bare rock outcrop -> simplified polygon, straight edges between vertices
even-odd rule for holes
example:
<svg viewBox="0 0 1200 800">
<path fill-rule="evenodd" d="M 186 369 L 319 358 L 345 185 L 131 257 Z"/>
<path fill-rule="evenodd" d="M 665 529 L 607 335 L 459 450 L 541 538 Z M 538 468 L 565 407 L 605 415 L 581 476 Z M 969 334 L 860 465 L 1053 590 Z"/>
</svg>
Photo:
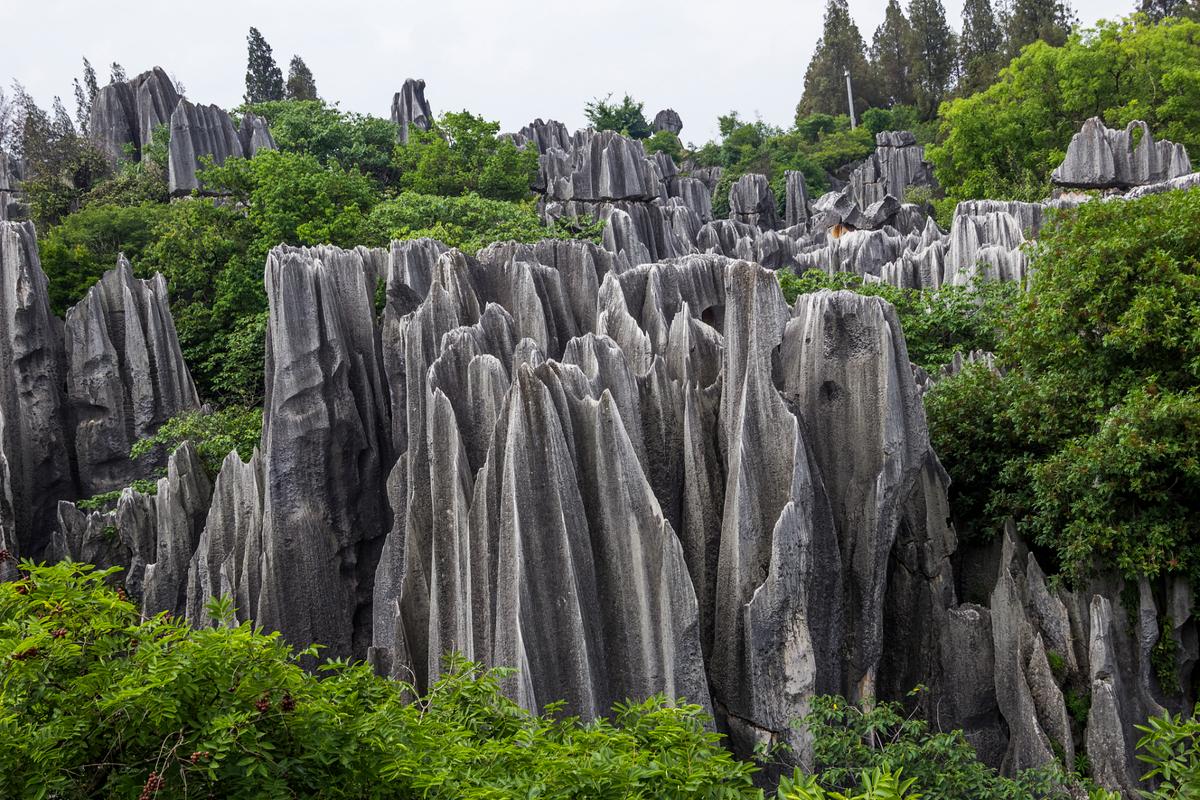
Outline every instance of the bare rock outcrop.
<svg viewBox="0 0 1200 800">
<path fill-rule="evenodd" d="M 677 135 L 681 132 L 683 125 L 680 115 L 672 109 L 667 108 L 660 111 L 655 115 L 652 125 L 653 131 L 668 131 L 673 134 Z"/>
<path fill-rule="evenodd" d="M 789 228 L 799 225 L 806 225 L 809 219 L 809 212 L 808 205 L 809 201 L 807 186 L 803 173 L 799 171 L 790 170 L 785 172 L 786 197 L 785 204 L 785 225 Z"/>
<path fill-rule="evenodd" d="M 1181 144 L 1154 139 L 1147 124 L 1139 120 L 1132 121 L 1122 130 L 1109 129 L 1098 116 L 1086 121 L 1079 133 L 1073 136 L 1062 164 L 1053 171 L 1051 179 L 1056 186 L 1067 188 L 1092 189 L 1124 189 L 1167 181 L 1191 173 L 1191 164 L 1185 147 Z"/>
<path fill-rule="evenodd" d="M 67 312 L 65 325 L 66 387 L 80 490 L 85 497 L 123 487 L 162 463 L 165 453 L 132 462 L 129 449 L 140 439 L 152 435 L 165 421 L 183 412 L 199 408 L 198 394 L 182 355 L 170 309 L 165 278 L 159 274 L 148 280 L 135 279 L 129 262 L 121 257 L 116 268 L 106 273 L 81 301 Z"/>
<path fill-rule="evenodd" d="M 241 145 L 242 155 L 246 158 L 251 158 L 262 150 L 273 150 L 277 149 L 273 138 L 270 133 L 267 122 L 263 117 L 249 112 L 243 115 L 238 130 L 238 138 Z"/>
<path fill-rule="evenodd" d="M 425 131 L 429 131 L 434 122 L 434 115 L 424 93 L 426 83 L 423 79 L 405 79 L 401 90 L 394 95 L 391 107 L 391 119 L 398 127 L 398 138 L 401 143 L 407 143 L 409 138 L 409 127 L 414 126 Z"/>
<path fill-rule="evenodd" d="M 66 381 L 61 322 L 51 313 L 46 276 L 41 267 L 33 223 L 0 222 L 0 417 L 3 421 L 0 451 L 7 463 L 7 492 L 11 499 L 11 552 L 24 557 L 40 557 L 55 526 L 58 499 L 76 496 L 70 465 L 70 441 L 66 432 L 66 400 L 63 389 Z"/>
<path fill-rule="evenodd" d="M 186 194 L 202 188 L 197 172 L 202 168 L 201 158 L 210 157 L 214 165 L 221 165 L 230 157 L 241 157 L 245 155 L 241 141 L 228 113 L 216 105 L 198 105 L 182 98 L 171 115 L 168 173 L 169 190 L 173 195 Z"/>
<path fill-rule="evenodd" d="M 779 227 L 779 221 L 774 194 L 765 175 L 758 174 L 746 174 L 739 178 L 730 188 L 729 197 L 730 219 L 734 221 L 752 225 L 764 230 L 773 230 Z"/>
<path fill-rule="evenodd" d="M 124 159 L 139 160 L 143 148 L 148 145 L 155 130 L 161 126 L 168 125 L 180 97 L 174 83 L 162 68 L 157 66 L 127 81 L 112 83 L 100 88 L 89 111 L 89 134 L 98 144 L 113 165 Z"/>
</svg>

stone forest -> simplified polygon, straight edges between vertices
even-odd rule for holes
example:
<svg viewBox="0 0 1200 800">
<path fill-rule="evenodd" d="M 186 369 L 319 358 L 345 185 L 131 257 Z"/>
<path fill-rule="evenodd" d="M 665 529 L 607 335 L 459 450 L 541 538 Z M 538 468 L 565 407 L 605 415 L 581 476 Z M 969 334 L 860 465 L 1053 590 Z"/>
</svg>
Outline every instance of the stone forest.
<svg viewBox="0 0 1200 800">
<path fill-rule="evenodd" d="M 629 95 L 588 101 L 586 129 L 539 118 L 513 132 L 468 111 L 439 113 L 437 85 L 397 78 L 387 118 L 350 113 L 320 98 L 312 71 L 296 56 L 285 78 L 261 32 L 250 29 L 245 103 L 232 111 L 191 96 L 164 66 L 101 83 L 86 58 L 75 111 L 41 108 L 19 83 L 0 97 L 0 733 L 0 797 L 674 797 L 899 800 L 906 798 L 1191 798 L 1200 796 L 1200 628 L 1194 590 L 1200 570 L 1200 182 L 1188 155 L 1200 149 L 1200 12 L 1193 2 L 1148 2 L 1125 18 L 1083 26 L 1063 3 L 967 1 L 960 33 L 947 24 L 940 0 L 893 1 L 869 45 L 841 0 L 830 0 L 792 128 L 724 115 L 717 141 L 684 144 L 685 120 L 669 107 L 651 116 Z"/>
</svg>

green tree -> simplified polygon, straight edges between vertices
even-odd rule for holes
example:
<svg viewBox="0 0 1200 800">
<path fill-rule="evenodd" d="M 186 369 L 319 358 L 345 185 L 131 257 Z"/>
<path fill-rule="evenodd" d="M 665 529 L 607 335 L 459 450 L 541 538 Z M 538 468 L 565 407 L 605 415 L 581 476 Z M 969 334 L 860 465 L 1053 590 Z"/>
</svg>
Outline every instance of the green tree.
<svg viewBox="0 0 1200 800">
<path fill-rule="evenodd" d="M 218 410 L 207 409 L 187 412 L 166 421 L 153 436 L 138 440 L 131 450 L 130 457 L 135 459 L 161 448 L 164 452 L 172 452 L 186 440 L 194 446 L 210 478 L 215 480 L 226 456 L 235 449 L 243 460 L 248 461 L 259 444 L 262 430 L 262 409 L 229 406 Z"/>
<path fill-rule="evenodd" d="M 83 78 L 82 83 L 77 77 L 74 81 L 74 95 L 76 103 L 76 122 L 79 130 L 84 136 L 88 135 L 90 109 L 99 90 L 96 74 L 94 69 L 87 58 L 83 56 Z"/>
<path fill-rule="evenodd" d="M 518 200 L 529 197 L 537 171 L 537 153 L 535 148 L 518 149 L 510 140 L 497 138 L 500 125 L 464 111 L 444 114 L 430 131 L 411 130 L 408 144 L 396 145 L 391 165 L 399 172 L 398 183 L 401 189 L 422 194 L 452 196 L 474 192 L 491 199 Z"/>
<path fill-rule="evenodd" d="M 1200 151 L 1200 49 L 1194 45 L 1200 35 L 1200 23 L 1172 19 L 1153 26 L 1140 17 L 1113 23 L 1100 23 L 1094 30 L 1078 32 L 1062 47 L 1052 47 L 1043 42 L 1034 42 L 1002 72 L 1000 80 L 983 92 L 943 104 L 940 118 L 941 142 L 926 151 L 948 196 L 959 198 L 1039 199 L 1047 195 L 1049 173 L 1061 162 L 1071 138 L 1088 117 L 1100 115 L 1109 126 L 1122 127 L 1135 118 L 1147 121 L 1156 136 L 1184 143 L 1191 151 Z"/>
<path fill-rule="evenodd" d="M 995 81 L 1004 62 L 1004 32 L 990 0 L 964 0 L 958 53 L 961 75 L 958 89 L 960 94 L 965 96 L 984 90 Z"/>
<path fill-rule="evenodd" d="M 925 119 L 932 119 L 937 113 L 940 103 L 950 90 L 956 63 L 957 38 L 946 20 L 945 11 L 941 0 L 909 0 L 908 12 L 912 33 L 912 43 L 910 49 L 911 67 L 909 73 L 914 86 L 915 103 Z"/>
<path fill-rule="evenodd" d="M 273 57 L 271 48 L 257 28 L 251 27 L 247 38 L 248 50 L 248 61 L 245 79 L 246 89 L 244 99 L 246 103 L 257 103 L 267 101 L 284 99 L 284 83 L 282 73 Z"/>
<path fill-rule="evenodd" d="M 355 168 L 369 175 L 382 184 L 390 178 L 390 164 L 396 137 L 394 125 L 387 119 L 344 112 L 319 100 L 286 100 L 253 104 L 243 108 L 264 117 L 268 121 L 274 141 L 281 151 L 312 155 L 325 165 L 335 163 L 347 169 Z"/>
<path fill-rule="evenodd" d="M 1194 19 L 1200 18 L 1200 9 L 1194 0 L 1141 0 L 1138 11 L 1148 15 L 1152 21 L 1158 21 L 1170 17 Z"/>
<path fill-rule="evenodd" d="M 643 112 L 644 103 L 635 100 L 627 93 L 619 104 L 611 102 L 611 94 L 603 98 L 596 98 L 585 105 L 585 115 L 592 127 L 598 130 L 613 130 L 637 139 L 644 139 L 651 136 L 652 129 Z"/>
<path fill-rule="evenodd" d="M 1061 0 L 1013 0 L 1007 35 L 1010 55 L 1015 56 L 1026 46 L 1036 41 L 1042 41 L 1052 46 L 1060 46 L 1066 42 L 1076 21 L 1074 14 L 1068 2 Z"/>
<path fill-rule="evenodd" d="M 668 130 L 661 130 L 654 133 L 647 141 L 645 147 L 647 153 L 651 154 L 661 152 L 668 154 L 678 163 L 684 158 L 684 147 L 676 134 Z"/>
<path fill-rule="evenodd" d="M 1142 752 L 1137 755 L 1138 759 L 1151 767 L 1141 780 L 1155 780 L 1157 784 L 1153 791 L 1145 793 L 1146 800 L 1182 800 L 1200 795 L 1200 705 L 1196 705 L 1188 719 L 1165 711 L 1162 717 L 1151 717 L 1145 725 L 1134 726 L 1143 734 L 1137 745 Z"/>
<path fill-rule="evenodd" d="M 299 55 L 293 55 L 290 63 L 285 92 L 286 100 L 318 100 L 319 98 L 313 74 Z"/>
<path fill-rule="evenodd" d="M 1099 566 L 1116 568 L 1129 577 L 1200 573 L 1200 542 L 1191 534 L 1200 524 L 1200 336 L 1200 190 L 1152 196 L 1129 202 L 1084 204 L 1044 229 L 1032 266 L 1032 284 L 1013 309 L 997 352 L 1006 372 L 1002 378 L 971 372 L 938 384 L 926 399 L 932 441 L 952 477 L 951 501 L 956 520 L 983 510 L 991 520 L 1012 513 L 1025 534 L 1057 555 L 1060 570 L 1075 575 Z"/>
<path fill-rule="evenodd" d="M 365 663 L 327 662 L 311 673 L 300 660 L 315 661 L 316 647 L 297 653 L 277 634 L 234 623 L 229 600 L 209 604 L 214 627 L 198 628 L 164 613 L 146 619 L 115 587 L 119 574 L 67 562 L 42 567 L 27 562 L 22 579 L 0 584 L 0 658 L 5 666 L 0 701 L 0 768 L 7 796 L 96 798 L 150 796 L 164 800 L 197 796 L 343 798 L 583 797 L 739 798 L 761 798 L 751 781 L 752 767 L 729 754 L 699 707 L 658 698 L 615 705 L 611 717 L 585 723 L 553 706 L 544 715 L 529 713 L 500 693 L 500 679 L 511 673 L 487 671 L 452 656 L 442 677 L 426 690 L 378 676 Z"/>
<path fill-rule="evenodd" d="M 876 104 L 870 66 L 867 60 L 863 38 L 849 11 L 847 0 L 827 0 L 824 16 L 823 32 L 805 73 L 803 96 L 797 108 L 797 117 L 815 113 L 840 114 L 848 112 L 845 73 L 848 69 L 854 87 L 856 113 Z"/>
<path fill-rule="evenodd" d="M 871 65 L 874 72 L 874 79 L 883 103 L 888 106 L 900 104 L 911 105 L 915 101 L 913 81 L 910 72 L 913 60 L 909 50 L 914 42 L 912 28 L 900 5 L 899 0 L 888 0 L 883 21 L 874 33 L 871 49 Z"/>
</svg>

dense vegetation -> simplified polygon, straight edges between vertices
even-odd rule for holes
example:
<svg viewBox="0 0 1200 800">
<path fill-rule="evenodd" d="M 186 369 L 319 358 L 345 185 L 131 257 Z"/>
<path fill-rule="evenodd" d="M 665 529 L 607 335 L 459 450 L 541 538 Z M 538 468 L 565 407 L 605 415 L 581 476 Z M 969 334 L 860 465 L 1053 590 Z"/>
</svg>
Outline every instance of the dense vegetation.
<svg viewBox="0 0 1200 800">
<path fill-rule="evenodd" d="M 733 759 L 699 707 L 658 697 L 615 706 L 610 718 L 587 722 L 563 715 L 557 704 L 533 715 L 503 696 L 504 670 L 485 670 L 452 656 L 443 675 L 427 690 L 375 675 L 367 665 L 331 660 L 314 672 L 300 665 L 318 656 L 315 647 L 296 653 L 276 635 L 233 623 L 233 609 L 226 599 L 209 605 L 214 627 L 197 628 L 164 613 L 145 620 L 115 583 L 116 571 L 65 562 L 45 567 L 24 563 L 18 581 L 0 584 L 0 655 L 6 679 L 0 685 L 0 770 L 10 797 L 184 797 L 188 796 L 354 798 L 764 798 L 752 783 L 755 766 Z M 892 703 L 859 707 L 830 696 L 817 699 L 806 722 L 813 736 L 817 769 L 809 776 L 798 771 L 780 782 L 778 800 L 935 800 L 1065 798 L 1069 777 L 1056 770 L 1030 771 L 1008 780 L 979 763 L 959 732 L 936 732 Z M 1144 726 L 1144 761 L 1167 780 L 1161 798 L 1183 797 L 1200 777 L 1196 720 L 1164 717 Z"/>
</svg>

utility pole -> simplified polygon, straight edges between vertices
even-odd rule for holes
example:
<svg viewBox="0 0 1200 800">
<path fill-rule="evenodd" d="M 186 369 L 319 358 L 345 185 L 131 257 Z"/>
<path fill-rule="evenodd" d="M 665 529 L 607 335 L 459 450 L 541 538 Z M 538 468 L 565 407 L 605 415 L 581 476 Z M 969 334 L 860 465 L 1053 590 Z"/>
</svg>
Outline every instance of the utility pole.
<svg viewBox="0 0 1200 800">
<path fill-rule="evenodd" d="M 850 71 L 846 68 L 844 72 L 849 106 L 849 111 L 851 126 L 852 130 L 856 128 L 856 120 Z"/>
</svg>

